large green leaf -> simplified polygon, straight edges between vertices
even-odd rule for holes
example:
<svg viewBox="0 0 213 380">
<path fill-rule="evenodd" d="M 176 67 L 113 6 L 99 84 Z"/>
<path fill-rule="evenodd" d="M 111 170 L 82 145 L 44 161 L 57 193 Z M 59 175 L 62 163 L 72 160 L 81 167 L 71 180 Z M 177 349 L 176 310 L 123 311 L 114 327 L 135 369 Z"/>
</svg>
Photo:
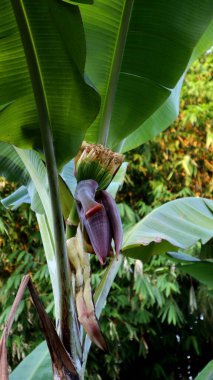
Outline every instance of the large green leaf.
<svg viewBox="0 0 213 380">
<path fill-rule="evenodd" d="M 20 184 L 27 185 L 29 181 L 29 175 L 22 161 L 18 155 L 16 151 L 14 146 L 11 145 L 0 141 L 0 175 L 4 177 L 8 180 L 13 182 L 17 182 Z"/>
<path fill-rule="evenodd" d="M 46 342 L 43 342 L 37 346 L 12 372 L 9 377 L 10 380 L 19 380 L 23 379 L 32 380 L 52 380 L 52 374 L 51 361 L 49 353 Z"/>
<path fill-rule="evenodd" d="M 1 202 L 5 208 L 7 208 L 13 210 L 17 209 L 19 206 L 25 203 L 30 204 L 31 202 L 30 196 L 29 195 L 28 190 L 26 186 L 22 186 L 20 187 L 4 199 L 1 199 Z"/>
<path fill-rule="evenodd" d="M 179 107 L 180 93 L 182 85 L 184 78 L 184 74 L 176 86 L 171 92 L 170 96 L 166 100 L 142 125 L 129 135 L 125 138 L 122 144 L 122 151 L 123 153 L 135 148 L 144 143 L 150 140 L 168 127 L 175 119 L 178 115 L 179 111 Z"/>
<path fill-rule="evenodd" d="M 205 260 L 201 260 L 198 258 L 182 252 L 168 252 L 167 255 L 173 261 L 179 264 L 177 266 L 181 273 L 188 274 L 207 286 L 211 289 L 213 288 L 213 262 L 211 261 Z"/>
<path fill-rule="evenodd" d="M 102 97 L 102 106 L 98 117 L 86 133 L 86 140 L 95 142 L 99 141 L 105 142 L 109 131 L 108 146 L 115 147 L 122 139 L 127 138 L 124 151 L 142 143 L 167 127 L 177 115 L 180 90 L 184 74 L 190 61 L 212 44 L 212 38 L 210 25 L 213 15 L 213 4 L 211 0 L 187 0 L 183 2 L 176 0 L 172 1 L 144 0 L 120 0 L 114 1 L 96 0 L 92 8 L 88 6 L 80 6 L 86 33 L 88 52 L 86 68 L 89 75 Z M 136 130 L 138 135 L 133 135 Z M 123 60 L 121 64 L 122 52 Z"/>
<path fill-rule="evenodd" d="M 42 148 L 39 126 L 45 107 L 53 133 L 56 157 L 59 164 L 75 155 L 84 136 L 86 130 L 94 119 L 98 111 L 99 105 L 99 99 L 94 89 L 84 82 L 84 67 L 86 54 L 84 32 L 78 7 L 56 0 L 40 0 L 36 1 L 26 0 L 2 0 L 0 4 L 0 134 L 0 140 L 19 146 L 26 147 Z M 16 11 L 26 51 L 32 79 L 31 83 L 24 51 L 11 3 Z M 32 90 L 33 85 L 39 113 L 38 114 Z"/>
<path fill-rule="evenodd" d="M 201 260 L 196 257 L 190 255 L 180 251 L 178 252 L 167 252 L 167 256 L 172 260 L 177 263 L 181 263 L 188 264 L 192 262 L 200 262 Z"/>
<path fill-rule="evenodd" d="M 38 153 L 32 150 L 25 150 L 19 149 L 9 144 L 0 141 L 0 175 L 4 176 L 7 180 L 15 182 L 22 185 L 19 189 L 5 199 L 1 200 L 4 206 L 13 209 L 18 207 L 23 203 L 31 203 L 31 209 L 37 213 L 44 213 L 45 206 L 49 221 L 52 219 L 50 211 L 49 200 L 49 195 L 46 166 L 44 164 Z M 63 214 L 66 220 L 69 214 L 73 201 L 71 189 L 67 187 L 61 176 L 59 176 L 59 184 Z"/>
<path fill-rule="evenodd" d="M 213 18 L 211 22 L 202 36 L 195 48 L 194 48 L 190 63 L 192 62 L 205 52 L 206 52 L 206 50 L 212 47 L 212 43 L 213 23 Z"/>
<path fill-rule="evenodd" d="M 185 74 L 183 75 L 178 83 L 175 88 L 171 91 L 171 95 L 169 97 L 142 125 L 132 133 L 123 141 L 122 148 L 122 152 L 125 152 L 134 148 L 135 148 L 151 139 L 162 131 L 166 129 L 175 119 L 178 115 L 179 111 L 179 105 L 180 93 Z M 194 49 L 190 60 L 189 65 L 212 45 L 213 41 L 213 19 L 205 31 L 205 32 Z"/>
<path fill-rule="evenodd" d="M 190 197 L 175 200 L 167 203 L 153 211 L 133 227 L 127 230 L 124 237 L 124 242 L 122 250 L 125 255 L 135 258 L 145 259 L 151 255 L 164 253 L 168 251 L 175 250 L 179 248 L 186 249 L 188 248 L 200 240 L 204 244 L 213 237 L 213 201 L 205 198 L 196 198 Z"/>
<path fill-rule="evenodd" d="M 77 186 L 77 182 L 76 178 L 74 174 L 74 160 L 70 160 L 66 165 L 65 164 L 61 172 L 61 176 L 64 181 L 70 190 L 73 196 L 74 196 L 76 187 Z"/>
<path fill-rule="evenodd" d="M 212 380 L 213 378 L 213 360 L 211 360 L 204 368 L 196 377 L 194 380 Z"/>
<path fill-rule="evenodd" d="M 34 184 L 26 167 L 15 147 L 11 145 L 6 143 L 0 142 L 0 175 L 4 176 L 8 180 L 23 185 L 12 194 L 3 200 L 1 200 L 4 206 L 8 207 L 13 209 L 19 207 L 23 203 L 30 203 L 33 211 L 40 213 L 44 213 L 44 208 L 42 202 Z M 47 178 L 46 169 L 40 157 L 35 151 L 31 151 L 23 150 L 25 154 L 29 155 L 30 159 L 32 165 L 36 164 L 38 171 L 37 175 L 42 178 L 41 182 L 43 182 L 43 191 L 45 188 L 46 183 L 46 192 L 48 192 L 47 187 Z"/>
<path fill-rule="evenodd" d="M 204 261 L 199 261 L 201 262 L 192 263 L 188 265 L 179 265 L 178 268 L 182 273 L 187 274 L 188 274 L 207 286 L 209 287 L 207 288 L 213 289 L 213 264 L 212 262 Z"/>
</svg>

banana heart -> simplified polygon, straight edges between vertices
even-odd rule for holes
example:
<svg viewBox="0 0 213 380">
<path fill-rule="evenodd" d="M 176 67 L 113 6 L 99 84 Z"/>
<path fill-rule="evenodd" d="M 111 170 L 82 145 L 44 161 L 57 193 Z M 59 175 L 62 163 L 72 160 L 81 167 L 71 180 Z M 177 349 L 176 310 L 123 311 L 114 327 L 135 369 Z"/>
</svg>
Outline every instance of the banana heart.
<svg viewBox="0 0 213 380">
<path fill-rule="evenodd" d="M 110 256 L 112 238 L 114 240 L 116 253 L 118 255 L 122 245 L 122 226 L 120 216 L 115 201 L 106 190 L 98 191 L 98 183 L 93 180 L 83 180 L 78 183 L 75 194 L 75 198 L 77 201 L 77 210 L 82 226 L 86 229 L 89 239 L 94 251 L 102 265 L 106 262 L 106 256 Z"/>
</svg>

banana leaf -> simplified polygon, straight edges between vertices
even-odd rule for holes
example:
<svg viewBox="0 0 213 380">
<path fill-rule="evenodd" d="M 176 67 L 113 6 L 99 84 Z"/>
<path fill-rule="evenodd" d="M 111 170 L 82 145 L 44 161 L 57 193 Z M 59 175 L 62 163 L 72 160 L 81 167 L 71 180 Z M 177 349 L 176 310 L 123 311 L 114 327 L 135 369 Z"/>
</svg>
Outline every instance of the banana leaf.
<svg viewBox="0 0 213 380">
<path fill-rule="evenodd" d="M 56 0 L 40 0 L 36 1 L 26 0 L 2 0 L 0 6 L 0 140 L 24 148 L 35 148 L 42 151 L 40 127 L 48 122 L 51 126 L 53 134 L 56 158 L 59 165 L 73 157 L 78 150 L 86 130 L 95 118 L 99 108 L 99 97 L 94 89 L 86 83 L 84 76 L 84 69 L 86 53 L 86 47 L 83 27 L 78 7 Z M 20 36 L 19 30 L 21 31 L 22 40 Z"/>
<path fill-rule="evenodd" d="M 12 5 L 20 10 L 17 17 L 22 34 L 27 36 L 23 41 L 27 54 L 25 55 L 12 6 L 10 0 L 1 0 L 0 9 L 0 140 L 22 147 L 32 147 L 42 150 L 39 128 L 41 121 L 42 98 L 52 128 L 56 155 L 58 164 L 66 162 L 75 155 L 86 132 L 86 140 L 93 142 L 102 142 L 115 149 L 127 151 L 145 142 L 166 128 L 178 114 L 179 98 L 183 78 L 189 64 L 203 52 L 212 45 L 213 15 L 213 5 L 211 0 L 184 1 L 180 6 L 179 1 L 135 0 L 121 0 L 114 2 L 103 0 L 96 0 L 93 5 L 88 1 L 75 1 L 39 0 L 39 2 L 13 0 Z M 32 54 L 37 63 L 39 73 L 40 91 L 36 84 Z M 90 79 L 102 97 L 100 113 L 95 121 L 99 108 L 99 98 L 91 84 Z M 90 80 L 84 74 L 86 52 L 85 35 L 87 46 L 86 72 Z M 79 6 L 82 14 L 74 3 L 85 3 Z"/>
<path fill-rule="evenodd" d="M 86 71 L 100 93 L 102 100 L 101 108 L 98 117 L 86 133 L 86 140 L 93 142 L 99 142 L 106 143 L 109 147 L 126 151 L 140 145 L 168 127 L 178 114 L 180 92 L 184 76 L 189 64 L 213 44 L 213 4 L 211 0 L 187 0 L 183 2 L 176 0 L 172 1 L 144 0 L 120 0 L 116 1 L 96 0 L 92 6 L 80 6 L 87 40 L 87 52 Z"/>
<path fill-rule="evenodd" d="M 147 260 L 153 255 L 157 255 L 171 251 L 175 251 L 179 249 L 187 249 L 189 248 L 199 241 L 203 244 L 207 243 L 213 236 L 213 201 L 205 198 L 188 197 L 169 202 L 157 208 L 132 227 L 126 229 L 124 236 L 124 241 L 122 249 L 124 255 L 137 259 Z"/>
</svg>

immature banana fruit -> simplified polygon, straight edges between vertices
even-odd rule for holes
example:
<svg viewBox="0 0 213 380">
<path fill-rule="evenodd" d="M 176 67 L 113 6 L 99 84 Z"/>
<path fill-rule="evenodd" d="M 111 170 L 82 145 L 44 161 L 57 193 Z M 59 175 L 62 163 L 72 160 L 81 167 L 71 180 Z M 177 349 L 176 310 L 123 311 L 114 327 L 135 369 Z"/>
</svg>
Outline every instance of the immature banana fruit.
<svg viewBox="0 0 213 380">
<path fill-rule="evenodd" d="M 88 235 L 92 246 L 101 264 L 105 264 L 106 257 L 110 255 L 111 243 L 112 239 L 114 240 L 116 253 L 118 256 L 122 243 L 122 226 L 120 216 L 115 202 L 111 195 L 104 190 L 98 191 L 98 183 L 91 179 L 87 180 L 83 180 L 78 183 L 75 194 L 75 198 L 77 201 L 77 209 L 82 226 L 86 229 Z"/>
<path fill-rule="evenodd" d="M 91 285 L 91 275 L 89 259 L 87 254 L 84 249 L 84 243 L 82 233 L 79 225 L 76 237 L 73 237 L 67 240 L 67 250 L 72 272 L 74 273 L 75 277 L 75 289 L 76 305 L 78 317 L 79 321 L 82 325 L 92 341 L 100 348 L 106 352 L 107 347 L 106 343 L 102 335 L 95 313 L 95 309 L 93 301 Z"/>
</svg>

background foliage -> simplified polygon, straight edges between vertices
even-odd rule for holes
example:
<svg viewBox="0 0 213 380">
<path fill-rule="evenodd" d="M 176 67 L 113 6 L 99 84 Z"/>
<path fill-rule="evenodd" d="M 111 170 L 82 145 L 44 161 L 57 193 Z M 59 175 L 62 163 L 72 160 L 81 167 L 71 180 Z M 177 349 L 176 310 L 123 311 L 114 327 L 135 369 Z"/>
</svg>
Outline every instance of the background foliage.
<svg viewBox="0 0 213 380">
<path fill-rule="evenodd" d="M 128 378 L 132 367 L 138 366 L 141 375 L 148 379 L 191 379 L 208 361 L 212 356 L 213 339 L 211 322 L 213 314 L 213 294 L 188 276 L 181 276 L 177 271 L 174 264 L 164 257 L 158 257 L 143 266 L 140 261 L 126 260 L 112 289 L 101 320 L 102 328 L 109 342 L 109 353 L 105 356 L 93 347 L 88 365 L 91 380 Z M 152 209 L 170 200 L 185 196 L 199 196 L 211 198 L 213 189 L 213 164 L 212 160 L 213 146 L 213 101 L 211 96 L 213 88 L 211 79 L 213 68 L 213 57 L 211 53 L 194 64 L 187 75 L 182 92 L 180 116 L 171 127 L 156 139 L 129 153 L 126 158 L 130 162 L 125 183 L 118 198 L 126 221 L 133 222 L 144 216 Z M 38 228 L 32 212 L 26 206 L 9 213 L 1 207 L 0 228 L 1 232 L 0 241 L 0 326 L 4 323 L 22 274 L 30 272 L 48 311 L 52 313 L 52 297 L 47 268 L 42 250 Z M 36 328 L 35 315 L 28 296 L 25 297 L 19 310 L 20 314 L 14 325 L 9 348 L 11 363 L 13 367 L 43 339 Z M 0 189 L 2 198 L 10 193 L 13 186 L 2 180 Z M 99 275 L 98 269 L 93 277 L 94 285 L 98 282 Z M 194 250 L 200 250 L 199 244 Z"/>
<path fill-rule="evenodd" d="M 1 205 L 0 214 L 0 325 L 2 329 L 11 307 L 21 280 L 24 274 L 31 273 L 32 277 L 36 284 L 44 304 L 48 306 L 48 310 L 52 310 L 53 306 L 51 287 L 48 270 L 43 251 L 40 235 L 34 214 L 27 206 L 23 206 L 19 209 L 11 212 L 7 210 Z M 40 331 L 36 327 L 37 316 L 33 307 L 29 296 L 25 295 L 19 307 L 9 343 L 9 362 L 14 366 L 42 340 Z M 0 186 L 0 195 L 2 198 L 10 194 L 14 188 L 13 184 L 10 184 L 1 179 Z"/>
<path fill-rule="evenodd" d="M 126 183 L 123 188 L 120 200 L 128 203 L 139 216 L 140 218 L 147 214 L 152 209 L 168 201 L 185 196 L 197 196 L 211 198 L 213 190 L 213 163 L 212 159 L 213 145 L 213 129 L 212 125 L 213 117 L 213 101 L 212 97 L 213 87 L 212 77 L 213 63 L 213 58 L 211 53 L 193 64 L 186 77 L 182 92 L 180 104 L 180 114 L 172 126 L 154 140 L 129 153 L 126 157 L 130 163 L 127 174 Z"/>
</svg>

